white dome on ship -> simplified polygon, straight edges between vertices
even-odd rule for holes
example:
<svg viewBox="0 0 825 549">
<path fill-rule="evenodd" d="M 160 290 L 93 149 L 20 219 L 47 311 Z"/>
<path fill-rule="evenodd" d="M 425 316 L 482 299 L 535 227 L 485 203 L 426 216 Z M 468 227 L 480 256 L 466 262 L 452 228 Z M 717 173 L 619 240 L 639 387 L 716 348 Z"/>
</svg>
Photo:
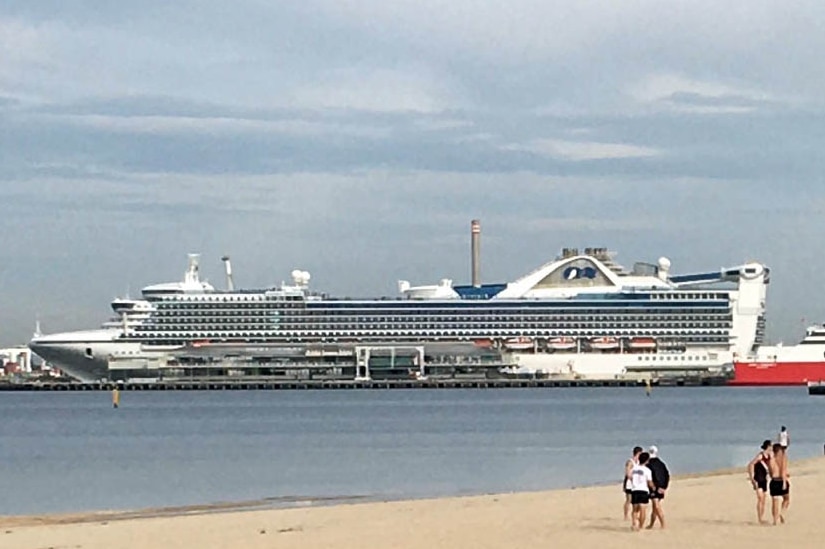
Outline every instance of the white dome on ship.
<svg viewBox="0 0 825 549">
<path fill-rule="evenodd" d="M 297 269 L 294 269 L 291 274 L 294 284 L 298 286 L 306 286 L 310 282 L 311 276 L 309 272 Z"/>
<path fill-rule="evenodd" d="M 658 260 L 658 266 L 660 270 L 666 271 L 670 269 L 671 265 L 671 261 L 666 257 L 660 257 Z"/>
</svg>

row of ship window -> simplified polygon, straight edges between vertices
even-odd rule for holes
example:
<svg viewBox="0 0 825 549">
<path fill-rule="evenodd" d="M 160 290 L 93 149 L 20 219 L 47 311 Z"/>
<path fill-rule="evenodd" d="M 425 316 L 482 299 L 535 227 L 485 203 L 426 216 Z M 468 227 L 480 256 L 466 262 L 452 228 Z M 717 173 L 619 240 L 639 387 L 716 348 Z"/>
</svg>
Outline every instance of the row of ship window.
<svg viewBox="0 0 825 549">
<path fill-rule="evenodd" d="M 164 305 L 186 304 L 193 303 L 199 306 L 224 303 L 237 305 L 254 304 L 271 304 L 278 305 L 287 302 L 321 302 L 320 306 L 344 308 L 365 306 L 370 307 L 391 307 L 403 302 L 409 306 L 431 306 L 436 304 L 440 306 L 445 304 L 457 306 L 465 305 L 473 299 L 437 300 L 432 302 L 428 300 L 411 300 L 404 297 L 359 298 L 330 298 L 324 295 L 305 296 L 300 294 L 284 295 L 275 295 L 249 294 L 245 295 L 227 294 L 202 294 L 186 296 L 176 295 L 162 297 L 154 301 Z M 729 295 L 722 293 L 688 293 L 668 292 L 666 293 L 652 293 L 647 296 L 650 301 L 706 301 L 729 300 Z M 496 300 L 500 305 L 508 305 L 518 301 L 539 302 L 547 300 L 539 298 L 515 298 Z M 604 300 L 596 296 L 589 301 L 599 301 L 611 305 L 617 302 L 631 302 L 646 301 L 639 299 L 619 298 Z M 580 301 L 588 301 L 587 296 L 580 296 Z"/>
<path fill-rule="evenodd" d="M 296 344 L 317 343 L 326 343 L 333 344 L 347 342 L 359 342 L 386 343 L 385 339 L 374 337 L 311 337 L 297 336 L 286 338 L 279 338 L 275 339 L 261 336 L 250 335 L 246 336 L 237 336 L 225 337 L 220 341 L 230 341 L 244 343 L 292 343 Z M 721 337 L 693 337 L 688 339 L 681 340 L 680 343 L 691 345 L 719 345 L 723 346 L 731 344 L 729 339 Z M 185 345 L 192 342 L 189 338 L 159 337 L 152 339 L 154 343 L 168 345 Z M 397 337 L 392 342 L 422 344 L 421 339 L 413 337 Z M 429 341 L 460 342 L 470 342 L 473 338 L 441 338 L 435 337 Z M 133 338 L 141 341 L 145 338 Z"/>
<path fill-rule="evenodd" d="M 304 301 L 306 297 L 302 294 L 282 295 L 269 295 L 257 293 L 244 295 L 230 294 L 221 295 L 209 294 L 193 295 L 182 297 L 178 295 L 160 298 L 159 302 L 165 304 L 172 304 L 194 302 L 200 304 L 204 302 L 213 303 L 241 303 L 266 302 L 279 303 L 285 301 Z"/>
<path fill-rule="evenodd" d="M 277 303 L 287 301 L 306 301 L 306 296 L 302 294 L 283 295 L 269 294 L 202 294 L 183 297 L 177 295 L 162 297 L 157 301 L 161 303 L 189 303 L 194 302 L 200 304 L 204 302 L 211 303 L 234 303 L 238 304 L 253 303 Z M 730 297 L 725 293 L 695 293 L 670 292 L 666 293 L 653 293 L 648 296 L 652 300 L 726 300 Z M 386 297 L 382 298 L 365 300 L 370 302 L 375 301 L 410 301 L 402 297 Z M 333 303 L 338 302 L 344 305 L 349 305 L 358 301 L 350 298 L 327 299 Z M 426 301 L 418 301 L 415 303 L 426 303 Z"/>
<path fill-rule="evenodd" d="M 306 335 L 319 336 L 359 336 L 392 337 L 406 335 L 419 335 L 429 337 L 465 337 L 476 338 L 526 336 L 537 337 L 551 337 L 561 335 L 570 335 L 586 337 L 599 336 L 611 336 L 620 337 L 629 335 L 625 332 L 604 330 L 585 330 L 581 331 L 559 330 L 514 330 L 495 330 L 479 332 L 474 332 L 462 330 L 444 330 L 431 332 L 421 331 L 414 333 L 407 331 L 393 330 L 377 331 L 355 330 L 351 331 L 337 330 L 323 331 L 285 330 L 274 333 L 270 330 L 249 330 L 241 331 L 223 330 L 188 332 L 141 331 L 133 333 L 138 337 L 151 338 L 155 337 L 198 338 L 241 337 L 259 335 L 270 335 L 274 337 L 282 337 Z M 676 330 L 635 330 L 631 335 L 660 336 L 677 336 L 691 338 L 695 336 L 727 336 L 728 332 L 721 330 L 708 330 L 692 333 Z"/>
<path fill-rule="evenodd" d="M 237 300 L 224 298 L 220 299 L 195 299 L 180 301 L 161 301 L 156 304 L 157 308 L 162 309 L 171 309 L 190 308 L 203 309 L 218 308 L 222 309 L 227 308 L 234 308 L 239 309 L 250 308 L 273 309 L 285 308 L 304 307 L 306 302 L 299 298 L 288 298 L 275 300 L 269 299 Z"/>
<path fill-rule="evenodd" d="M 187 314 L 157 314 L 152 317 L 158 321 L 206 321 L 210 320 L 227 321 L 245 319 L 280 319 L 337 322 L 418 322 L 422 321 L 459 322 L 520 321 L 590 321 L 607 322 L 611 321 L 660 320 L 695 321 L 710 320 L 732 320 L 732 315 L 729 311 L 701 314 L 690 310 L 690 314 L 673 312 L 672 314 L 625 314 L 621 315 L 587 314 L 566 315 L 554 314 L 519 314 L 503 315 L 499 313 L 486 315 L 460 316 L 441 314 L 390 316 L 382 315 L 334 315 L 294 314 L 290 315 L 273 313 L 267 314 L 204 314 L 203 312 Z"/>
<path fill-rule="evenodd" d="M 676 292 L 672 293 L 656 293 L 650 294 L 650 300 L 685 300 L 683 299 L 691 300 L 720 300 L 722 299 L 727 300 L 729 296 L 727 293 L 717 293 L 713 292 L 709 293 L 687 293 Z"/>
<path fill-rule="evenodd" d="M 653 327 L 687 329 L 731 328 L 733 322 L 684 322 L 647 320 L 630 323 L 606 322 L 490 322 L 465 323 L 461 325 L 471 329 L 512 329 L 514 325 L 520 328 L 545 329 L 556 329 L 562 324 L 565 328 L 580 329 L 591 328 L 595 326 L 601 329 L 624 330 Z M 455 322 L 424 322 L 399 324 L 394 322 L 349 323 L 339 322 L 325 323 L 305 321 L 272 321 L 264 324 L 258 319 L 232 321 L 231 325 L 241 329 L 245 328 L 262 330 L 273 329 L 344 330 L 424 330 L 455 329 Z M 226 322 L 217 321 L 192 323 L 170 320 L 143 323 L 138 326 L 137 330 L 169 329 L 190 329 L 194 326 L 214 330 L 229 329 Z"/>
<path fill-rule="evenodd" d="M 255 311 L 302 310 L 316 314 L 386 314 L 391 311 L 406 314 L 483 314 L 487 315 L 517 312 L 544 312 L 571 311 L 589 313 L 604 313 L 606 309 L 619 312 L 639 310 L 650 313 L 657 312 L 673 312 L 677 311 L 692 312 L 699 310 L 709 310 L 730 311 L 728 304 L 685 304 L 681 307 L 674 303 L 669 306 L 643 305 L 636 302 L 629 302 L 607 307 L 601 304 L 596 306 L 586 303 L 557 305 L 536 304 L 529 306 L 519 303 L 504 307 L 487 308 L 477 304 L 471 307 L 466 305 L 455 307 L 442 303 L 427 306 L 416 302 L 416 306 L 375 307 L 371 305 L 343 307 L 333 307 L 321 306 L 305 307 L 303 303 L 161 303 L 156 306 L 158 310 L 166 312 L 177 311 L 205 311 L 209 310 L 226 311 Z"/>
</svg>

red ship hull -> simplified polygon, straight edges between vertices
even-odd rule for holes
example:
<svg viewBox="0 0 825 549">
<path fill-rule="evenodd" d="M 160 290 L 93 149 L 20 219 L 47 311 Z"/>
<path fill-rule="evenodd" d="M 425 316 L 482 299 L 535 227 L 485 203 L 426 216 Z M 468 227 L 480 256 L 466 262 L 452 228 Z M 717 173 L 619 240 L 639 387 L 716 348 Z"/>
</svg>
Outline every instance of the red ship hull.
<svg viewBox="0 0 825 549">
<path fill-rule="evenodd" d="M 775 386 L 786 385 L 805 385 L 809 382 L 816 382 L 825 380 L 825 361 L 795 362 L 780 362 L 761 361 L 757 362 L 734 362 L 734 377 L 728 384 L 735 385 L 771 385 Z"/>
</svg>

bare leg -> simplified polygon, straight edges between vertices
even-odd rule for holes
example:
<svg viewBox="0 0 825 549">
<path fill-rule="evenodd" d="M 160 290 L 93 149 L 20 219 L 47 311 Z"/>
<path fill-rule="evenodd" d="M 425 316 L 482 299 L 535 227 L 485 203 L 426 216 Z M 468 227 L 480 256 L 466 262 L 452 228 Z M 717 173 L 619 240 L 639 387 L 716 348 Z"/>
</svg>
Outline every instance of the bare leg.
<svg viewBox="0 0 825 549">
<path fill-rule="evenodd" d="M 629 518 L 631 509 L 631 496 L 630 494 L 626 494 L 625 501 L 623 509 L 624 513 L 624 518 L 625 522 Z"/>
<path fill-rule="evenodd" d="M 772 497 L 772 510 L 773 524 L 776 525 L 778 524 L 780 507 L 780 498 Z"/>
<path fill-rule="evenodd" d="M 657 515 L 657 510 L 659 503 L 657 499 L 651 499 L 652 508 L 650 518 L 649 524 L 647 525 L 647 529 L 652 529 L 655 523 Z"/>
<path fill-rule="evenodd" d="M 663 500 L 657 500 L 657 504 L 655 508 L 655 512 L 659 520 L 660 528 L 665 529 L 665 520 L 663 506 Z"/>
<path fill-rule="evenodd" d="M 761 525 L 765 523 L 764 517 L 765 507 L 765 492 L 759 489 L 756 490 L 757 498 L 757 511 L 758 521 Z"/>
<path fill-rule="evenodd" d="M 637 530 L 641 530 L 644 525 L 644 524 L 646 517 L 646 505 L 639 505 L 640 509 L 639 514 L 640 512 L 639 521 L 639 528 L 637 528 Z"/>
<path fill-rule="evenodd" d="M 640 511 L 639 508 L 640 506 L 637 504 L 633 504 L 632 507 L 632 520 L 631 529 L 635 531 L 636 530 L 638 529 L 637 526 Z"/>
<path fill-rule="evenodd" d="M 787 492 L 783 497 L 781 508 L 780 516 L 780 520 L 783 524 L 786 521 L 784 516 L 789 507 L 790 501 L 790 496 Z"/>
</svg>

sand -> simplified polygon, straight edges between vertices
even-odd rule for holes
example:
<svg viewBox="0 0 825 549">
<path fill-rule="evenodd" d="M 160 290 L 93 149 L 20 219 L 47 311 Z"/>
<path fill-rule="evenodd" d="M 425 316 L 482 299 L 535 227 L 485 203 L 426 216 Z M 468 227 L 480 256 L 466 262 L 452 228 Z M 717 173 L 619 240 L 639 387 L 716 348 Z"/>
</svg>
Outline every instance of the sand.
<svg viewBox="0 0 825 549">
<path fill-rule="evenodd" d="M 623 495 L 618 486 L 410 501 L 361 503 L 286 509 L 251 510 L 204 507 L 124 513 L 102 513 L 29 517 L 0 517 L 0 547 L 5 549 L 182 548 L 328 548 L 345 549 L 378 548 L 546 548 L 550 547 L 637 548 L 639 543 L 655 543 L 664 548 L 702 548 L 822 547 L 825 522 L 821 511 L 825 492 L 825 458 L 793 462 L 791 467 L 792 501 L 785 526 L 758 526 L 755 513 L 755 498 L 744 469 L 675 479 L 665 501 L 668 529 L 632 532 L 622 516 Z"/>
</svg>

